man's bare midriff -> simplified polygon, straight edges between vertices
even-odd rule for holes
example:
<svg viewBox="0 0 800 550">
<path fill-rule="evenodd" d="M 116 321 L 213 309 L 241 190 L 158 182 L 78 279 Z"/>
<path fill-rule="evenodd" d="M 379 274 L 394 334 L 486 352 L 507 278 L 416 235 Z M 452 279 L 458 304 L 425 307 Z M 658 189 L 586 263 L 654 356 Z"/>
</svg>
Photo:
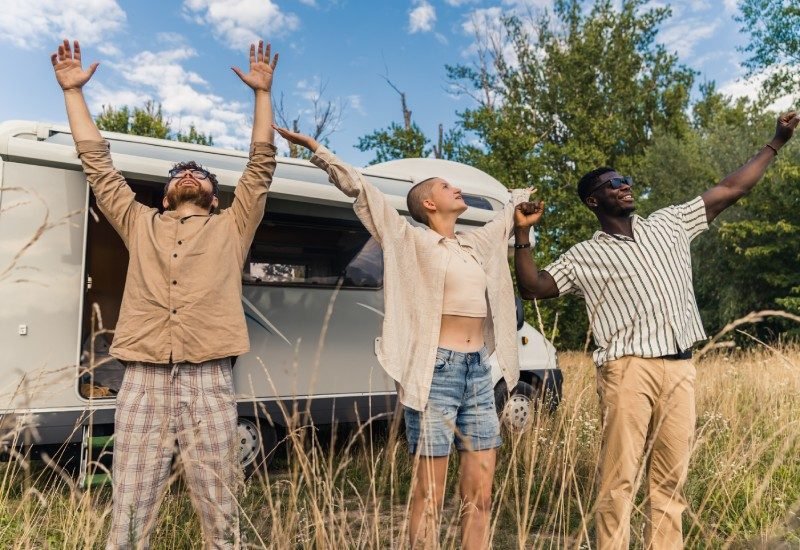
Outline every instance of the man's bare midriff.
<svg viewBox="0 0 800 550">
<path fill-rule="evenodd" d="M 483 328 L 485 318 L 481 317 L 471 317 L 452 315 L 442 315 L 438 345 L 439 347 L 460 352 L 475 352 L 481 349 L 484 344 Z"/>
</svg>

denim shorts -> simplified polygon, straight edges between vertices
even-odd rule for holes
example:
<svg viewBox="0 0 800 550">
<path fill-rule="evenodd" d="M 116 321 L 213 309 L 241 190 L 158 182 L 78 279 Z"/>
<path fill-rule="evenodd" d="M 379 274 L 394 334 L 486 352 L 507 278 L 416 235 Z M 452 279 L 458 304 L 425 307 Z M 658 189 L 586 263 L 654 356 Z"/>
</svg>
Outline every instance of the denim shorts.
<svg viewBox="0 0 800 550">
<path fill-rule="evenodd" d="M 438 348 L 435 361 L 433 378 L 428 401 L 425 410 L 421 412 L 405 407 L 404 413 L 409 452 L 430 457 L 448 456 L 455 438 L 456 448 L 460 451 L 475 451 L 492 449 L 500 446 L 502 442 L 498 417 L 495 408 L 494 391 L 486 347 L 477 352 L 465 353 Z"/>
</svg>

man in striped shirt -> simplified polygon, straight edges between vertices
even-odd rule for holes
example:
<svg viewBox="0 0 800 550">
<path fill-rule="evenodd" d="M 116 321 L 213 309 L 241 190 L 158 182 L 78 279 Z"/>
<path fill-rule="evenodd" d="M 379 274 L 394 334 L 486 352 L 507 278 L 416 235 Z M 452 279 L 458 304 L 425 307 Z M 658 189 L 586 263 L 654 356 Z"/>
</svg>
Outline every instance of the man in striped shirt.
<svg viewBox="0 0 800 550">
<path fill-rule="evenodd" d="M 646 466 L 648 486 L 646 548 L 683 548 L 681 516 L 687 504 L 683 492 L 695 427 L 694 381 L 695 373 L 690 350 L 694 343 L 706 338 L 696 303 L 692 282 L 690 244 L 720 213 L 750 191 L 762 177 L 770 161 L 789 140 L 800 119 L 794 111 L 779 117 L 774 138 L 744 165 L 698 197 L 683 204 L 666 207 L 644 219 L 634 214 L 633 180 L 605 166 L 588 173 L 578 183 L 578 197 L 597 217 L 601 227 L 591 239 L 578 243 L 540 272 L 528 251 L 530 228 L 540 220 L 544 203 L 519 205 L 515 213 L 515 262 L 519 290 L 524 299 L 542 299 L 573 293 L 584 297 L 596 346 L 594 353 L 603 429 L 599 463 L 599 482 L 595 513 L 598 548 L 628 548 L 631 512 L 639 469 Z"/>
</svg>

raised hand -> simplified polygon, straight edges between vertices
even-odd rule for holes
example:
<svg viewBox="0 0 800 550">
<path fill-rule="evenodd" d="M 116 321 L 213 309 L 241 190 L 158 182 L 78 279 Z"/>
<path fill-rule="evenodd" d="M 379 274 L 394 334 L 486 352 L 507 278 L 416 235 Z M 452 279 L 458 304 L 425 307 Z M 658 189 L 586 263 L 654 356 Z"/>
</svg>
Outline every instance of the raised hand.
<svg viewBox="0 0 800 550">
<path fill-rule="evenodd" d="M 319 147 L 319 143 L 312 137 L 298 132 L 293 132 L 287 129 L 273 125 L 273 128 L 285 139 L 290 143 L 302 146 L 314 152 Z"/>
<path fill-rule="evenodd" d="M 58 83 L 64 91 L 81 89 L 90 79 L 100 64 L 96 62 L 92 63 L 85 71 L 82 67 L 80 46 L 78 40 L 74 41 L 74 49 L 71 49 L 69 41 L 65 39 L 59 47 L 57 52 L 51 55 L 51 61 L 54 68 L 55 75 Z"/>
<path fill-rule="evenodd" d="M 278 60 L 279 55 L 276 53 L 270 63 L 271 49 L 271 45 L 267 43 L 265 51 L 263 41 L 259 40 L 257 49 L 255 44 L 251 44 L 250 49 L 249 67 L 250 71 L 246 74 L 237 67 L 232 67 L 232 69 L 244 83 L 256 92 L 261 91 L 270 92 L 272 84 L 273 76 Z"/>
<path fill-rule="evenodd" d="M 514 214 L 514 224 L 516 228 L 528 228 L 538 223 L 543 215 L 544 207 L 544 201 L 539 201 L 537 202 L 523 202 L 516 206 Z"/>
<path fill-rule="evenodd" d="M 779 117 L 776 126 L 775 139 L 781 142 L 781 145 L 789 141 L 792 137 L 794 131 L 800 121 L 800 115 L 795 111 L 791 111 L 784 114 Z"/>
</svg>

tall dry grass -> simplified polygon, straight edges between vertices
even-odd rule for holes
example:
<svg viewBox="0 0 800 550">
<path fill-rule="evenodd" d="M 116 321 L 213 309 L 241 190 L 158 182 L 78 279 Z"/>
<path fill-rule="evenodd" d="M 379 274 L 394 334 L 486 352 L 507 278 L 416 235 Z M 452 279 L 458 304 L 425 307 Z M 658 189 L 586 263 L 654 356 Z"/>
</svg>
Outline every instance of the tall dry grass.
<svg viewBox="0 0 800 550">
<path fill-rule="evenodd" d="M 686 490 L 691 509 L 684 517 L 687 548 L 797 547 L 800 543 L 800 348 L 791 346 L 778 349 L 763 347 L 749 351 L 707 355 L 698 361 L 696 442 Z M 325 431 L 298 425 L 287 432 L 270 468 L 239 487 L 241 526 L 246 548 L 368 548 L 403 547 L 407 539 L 409 486 L 413 466 L 401 434 L 393 428 L 367 422 L 350 430 Z M 492 542 L 495 548 L 593 548 L 593 502 L 599 430 L 594 368 L 588 355 L 567 353 L 560 357 L 564 378 L 564 399 L 556 414 L 540 414 L 529 431 L 515 437 L 506 436 L 498 461 L 492 517 Z M 20 456 L 0 468 L 0 548 L 101 548 L 109 524 L 110 488 L 83 491 L 55 465 Z M 201 545 L 200 528 L 180 481 L 167 492 L 152 542 L 155 548 L 193 548 Z M 459 547 L 459 506 L 456 488 L 457 461 L 454 457 L 448 478 L 448 498 L 442 519 L 440 540 L 443 548 Z M 643 545 L 642 493 L 632 519 L 634 547 Z"/>
<path fill-rule="evenodd" d="M 692 548 L 800 547 L 800 346 L 775 349 L 760 345 L 749 352 L 711 353 L 698 361 L 696 442 L 686 489 L 690 510 L 685 516 L 686 546 Z M 258 548 L 352 548 L 403 547 L 407 539 L 409 488 L 413 465 L 396 424 L 387 428 L 368 421 L 347 432 L 325 432 L 292 420 L 271 467 L 237 488 L 244 546 Z M 556 414 L 540 414 L 527 432 L 506 438 L 498 456 L 492 517 L 492 544 L 497 548 L 588 548 L 593 546 L 593 506 L 599 431 L 594 365 L 586 354 L 562 354 L 560 364 L 564 374 L 564 399 Z M 0 466 L 0 548 L 102 548 L 110 518 L 111 488 L 82 490 L 54 460 L 39 460 L 12 451 L 12 460 Z M 164 501 L 152 541 L 155 548 L 193 548 L 202 545 L 199 525 L 177 471 Z M 459 547 L 459 505 L 456 487 L 458 465 L 455 456 L 448 475 L 448 499 L 441 523 L 440 544 L 447 549 Z M 47 212 L 35 234 L 0 270 L 0 283 L 25 283 L 18 260 L 49 230 L 68 221 L 73 211 L 51 223 Z M 12 449 L 32 437 L 30 430 L 0 424 L 0 430 Z M 644 519 L 641 493 L 633 517 L 633 545 L 642 547 Z M 759 313 L 726 326 L 726 332 L 763 317 Z M 27 203 L 22 202 L 0 209 L 0 213 Z M 92 325 L 103 327 L 98 317 Z"/>
</svg>

